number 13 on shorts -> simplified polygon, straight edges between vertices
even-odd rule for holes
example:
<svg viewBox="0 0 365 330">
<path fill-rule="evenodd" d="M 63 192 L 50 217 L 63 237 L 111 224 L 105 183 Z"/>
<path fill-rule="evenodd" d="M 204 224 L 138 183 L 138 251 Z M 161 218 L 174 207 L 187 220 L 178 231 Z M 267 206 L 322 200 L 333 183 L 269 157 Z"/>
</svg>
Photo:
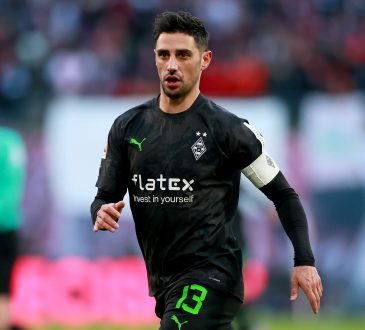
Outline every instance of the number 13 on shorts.
<svg viewBox="0 0 365 330">
<path fill-rule="evenodd" d="M 208 292 L 206 288 L 200 285 L 196 284 L 191 284 L 193 285 L 187 285 L 183 288 L 183 292 L 181 298 L 177 301 L 176 306 L 176 308 L 180 309 L 180 308 L 189 313 L 194 315 L 198 314 L 202 306 L 202 304 L 205 299 Z M 187 302 L 186 304 L 186 299 L 191 296 L 190 300 L 191 299 L 196 303 L 190 307 Z"/>
</svg>

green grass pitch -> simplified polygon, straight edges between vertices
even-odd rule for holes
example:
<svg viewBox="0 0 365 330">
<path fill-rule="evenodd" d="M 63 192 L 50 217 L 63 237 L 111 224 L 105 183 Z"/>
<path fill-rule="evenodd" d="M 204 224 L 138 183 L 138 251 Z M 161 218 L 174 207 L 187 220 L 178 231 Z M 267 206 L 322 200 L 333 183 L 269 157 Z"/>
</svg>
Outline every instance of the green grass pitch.
<svg viewBox="0 0 365 330">
<path fill-rule="evenodd" d="M 315 316 L 313 315 L 305 315 L 293 317 L 294 316 L 283 314 L 272 314 L 258 315 L 254 314 L 250 319 L 254 320 L 253 327 L 254 330 L 345 330 L 365 330 L 365 317 L 336 316 L 320 315 Z M 44 328 L 34 329 L 35 330 L 157 330 L 159 325 L 154 325 L 142 327 L 133 327 L 135 328 L 119 326 L 110 326 L 106 325 L 97 325 L 80 328 L 67 328 L 55 325 Z"/>
</svg>

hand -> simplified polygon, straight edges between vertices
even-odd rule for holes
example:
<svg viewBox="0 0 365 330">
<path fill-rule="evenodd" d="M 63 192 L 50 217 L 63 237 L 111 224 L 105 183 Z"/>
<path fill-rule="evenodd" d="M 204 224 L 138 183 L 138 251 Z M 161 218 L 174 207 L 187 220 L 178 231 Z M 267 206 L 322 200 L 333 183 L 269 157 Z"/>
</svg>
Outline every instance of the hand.
<svg viewBox="0 0 365 330">
<path fill-rule="evenodd" d="M 98 210 L 96 218 L 96 221 L 93 228 L 93 231 L 96 232 L 101 229 L 103 229 L 107 230 L 111 232 L 115 232 L 119 227 L 118 223 L 117 222 L 121 216 L 121 212 L 125 205 L 124 201 L 120 201 L 116 203 L 111 203 L 102 205 L 100 209 Z"/>
<path fill-rule="evenodd" d="M 311 306 L 313 312 L 316 314 L 319 312 L 320 306 L 320 300 L 323 292 L 323 288 L 320 277 L 315 267 L 309 266 L 295 266 L 293 270 L 291 278 L 291 295 L 290 300 L 293 301 L 297 299 L 299 292 L 298 293 L 299 287 L 303 290 Z"/>
</svg>

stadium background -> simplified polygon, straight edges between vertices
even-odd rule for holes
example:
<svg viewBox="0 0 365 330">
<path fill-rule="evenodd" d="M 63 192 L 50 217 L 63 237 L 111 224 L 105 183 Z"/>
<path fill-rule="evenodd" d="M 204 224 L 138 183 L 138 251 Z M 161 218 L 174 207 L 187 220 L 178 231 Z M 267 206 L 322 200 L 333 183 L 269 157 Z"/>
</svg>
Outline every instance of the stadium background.
<svg viewBox="0 0 365 330">
<path fill-rule="evenodd" d="M 94 185 L 108 129 L 116 115 L 158 93 L 150 25 L 155 13 L 166 10 L 188 10 L 204 19 L 211 34 L 210 47 L 213 51 L 213 64 L 203 75 L 202 91 L 232 111 L 250 120 L 265 136 L 269 149 L 300 195 L 307 210 L 315 255 L 325 288 L 321 315 L 314 317 L 303 299 L 291 305 L 289 301 L 289 277 L 292 260 L 290 245 L 278 222 L 273 207 L 243 179 L 240 203 L 245 258 L 249 265 L 246 273 L 251 289 L 247 305 L 255 329 L 291 328 L 334 329 L 339 325 L 357 330 L 354 318 L 364 325 L 365 298 L 365 115 L 365 2 L 361 0 L 246 0 L 173 1 L 161 0 L 57 0 L 0 0 L 0 124 L 18 129 L 26 141 L 28 155 L 27 182 L 24 201 L 24 215 L 19 242 L 21 253 L 14 274 L 13 316 L 20 325 L 42 328 L 55 324 L 61 327 L 87 327 L 98 323 L 125 328 L 154 324 L 153 301 L 147 297 L 144 269 L 136 242 L 131 214 L 126 210 L 120 231 L 114 235 L 92 233 L 88 207 L 96 191 Z"/>
</svg>

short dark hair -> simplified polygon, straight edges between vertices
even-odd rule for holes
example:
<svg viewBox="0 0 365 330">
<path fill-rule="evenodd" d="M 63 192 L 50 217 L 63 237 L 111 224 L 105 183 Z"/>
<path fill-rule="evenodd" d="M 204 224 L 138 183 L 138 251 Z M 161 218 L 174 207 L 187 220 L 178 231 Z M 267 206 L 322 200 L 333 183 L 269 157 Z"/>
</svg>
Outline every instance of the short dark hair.
<svg viewBox="0 0 365 330">
<path fill-rule="evenodd" d="M 202 20 L 192 15 L 191 13 L 182 11 L 175 12 L 171 12 L 167 11 L 157 15 L 153 24 L 153 38 L 156 45 L 157 40 L 162 33 L 172 33 L 181 32 L 193 37 L 198 47 L 199 48 L 204 51 L 208 49 L 209 34 L 204 25 Z"/>
</svg>

